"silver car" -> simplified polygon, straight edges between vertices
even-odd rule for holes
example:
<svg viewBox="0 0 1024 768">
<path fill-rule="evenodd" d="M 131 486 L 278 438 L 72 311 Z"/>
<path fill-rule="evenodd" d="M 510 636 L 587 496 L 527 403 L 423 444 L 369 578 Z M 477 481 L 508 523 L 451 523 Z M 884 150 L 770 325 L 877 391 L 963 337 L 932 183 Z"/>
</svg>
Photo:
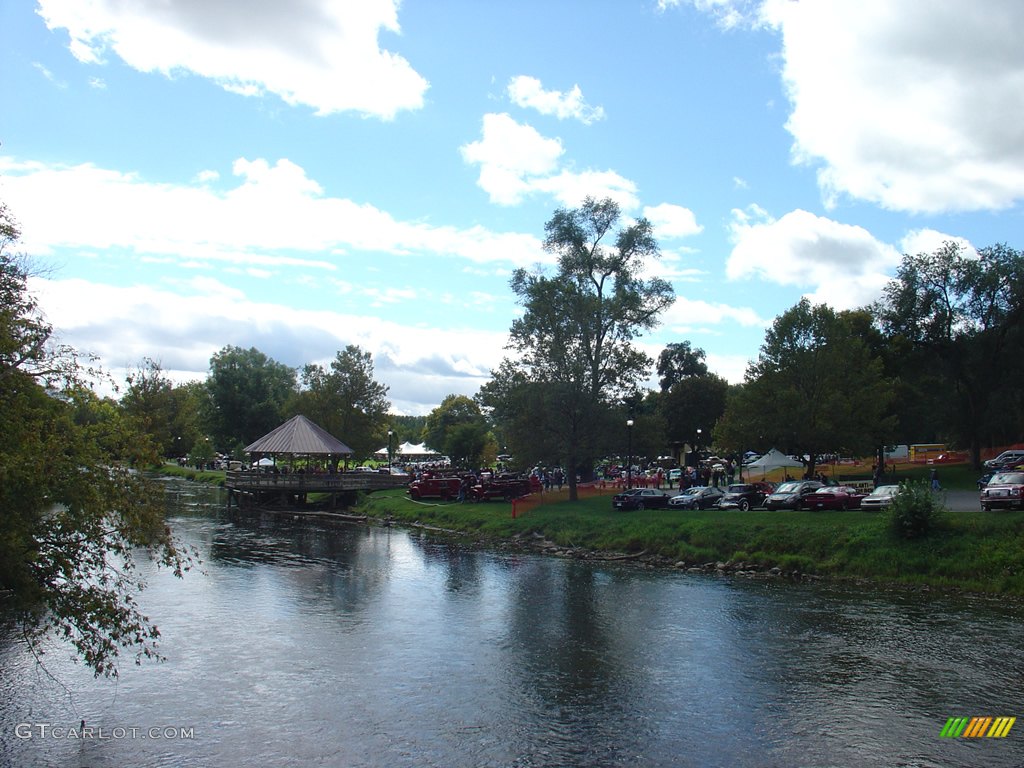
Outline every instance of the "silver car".
<svg viewBox="0 0 1024 768">
<path fill-rule="evenodd" d="M 874 510 L 886 508 L 891 504 L 893 499 L 900 491 L 900 485 L 883 485 L 874 489 L 872 493 L 862 499 L 860 504 L 861 510 Z"/>
</svg>

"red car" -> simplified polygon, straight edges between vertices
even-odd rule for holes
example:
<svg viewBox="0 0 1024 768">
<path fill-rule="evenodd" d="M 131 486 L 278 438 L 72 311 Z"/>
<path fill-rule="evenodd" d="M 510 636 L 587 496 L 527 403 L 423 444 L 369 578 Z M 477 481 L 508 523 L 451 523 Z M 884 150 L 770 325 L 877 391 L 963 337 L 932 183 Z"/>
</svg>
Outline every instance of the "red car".
<svg viewBox="0 0 1024 768">
<path fill-rule="evenodd" d="M 804 497 L 802 504 L 807 510 L 821 510 L 825 509 L 836 510 L 858 509 L 862 499 L 869 495 L 854 488 L 846 486 L 825 486 Z"/>
<path fill-rule="evenodd" d="M 439 477 L 435 478 L 426 478 L 410 483 L 408 490 L 410 497 L 415 500 L 423 498 L 439 498 L 443 500 L 458 499 L 462 480 L 457 477 Z"/>
<path fill-rule="evenodd" d="M 981 506 L 986 512 L 994 508 L 1015 508 L 1024 509 L 1024 472 L 1018 471 L 1010 471 L 996 473 L 980 493 Z"/>
<path fill-rule="evenodd" d="M 470 496 L 475 501 L 488 501 L 492 499 L 503 499 L 507 501 L 528 495 L 532 491 L 530 481 L 525 478 L 503 477 L 482 482 L 470 488 Z"/>
</svg>

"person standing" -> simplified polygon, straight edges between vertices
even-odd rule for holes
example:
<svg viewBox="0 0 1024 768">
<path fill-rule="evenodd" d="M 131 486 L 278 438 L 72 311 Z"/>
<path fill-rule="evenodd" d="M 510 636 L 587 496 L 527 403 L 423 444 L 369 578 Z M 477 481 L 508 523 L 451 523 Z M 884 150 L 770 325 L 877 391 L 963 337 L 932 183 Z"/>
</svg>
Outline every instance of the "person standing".
<svg viewBox="0 0 1024 768">
<path fill-rule="evenodd" d="M 932 491 L 940 491 L 940 486 L 938 478 L 937 469 L 933 467 L 930 472 L 931 486 Z"/>
</svg>

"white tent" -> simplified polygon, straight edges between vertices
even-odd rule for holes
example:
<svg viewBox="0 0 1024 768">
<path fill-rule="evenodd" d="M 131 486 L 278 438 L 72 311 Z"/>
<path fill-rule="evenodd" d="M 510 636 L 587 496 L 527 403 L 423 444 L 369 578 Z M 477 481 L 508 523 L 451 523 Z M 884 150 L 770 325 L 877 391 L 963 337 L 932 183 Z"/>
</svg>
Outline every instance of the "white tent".
<svg viewBox="0 0 1024 768">
<path fill-rule="evenodd" d="M 400 457 L 405 460 L 418 461 L 437 459 L 442 455 L 425 446 L 425 444 L 413 444 L 409 442 L 405 442 L 393 449 L 392 456 L 396 458 Z M 376 451 L 375 456 L 386 459 L 388 454 L 386 447 Z"/>
<path fill-rule="evenodd" d="M 764 473 L 780 468 L 798 467 L 803 468 L 804 465 L 799 461 L 791 458 L 773 447 L 770 451 L 755 461 L 745 465 L 745 469 L 752 471 L 758 470 Z"/>
</svg>

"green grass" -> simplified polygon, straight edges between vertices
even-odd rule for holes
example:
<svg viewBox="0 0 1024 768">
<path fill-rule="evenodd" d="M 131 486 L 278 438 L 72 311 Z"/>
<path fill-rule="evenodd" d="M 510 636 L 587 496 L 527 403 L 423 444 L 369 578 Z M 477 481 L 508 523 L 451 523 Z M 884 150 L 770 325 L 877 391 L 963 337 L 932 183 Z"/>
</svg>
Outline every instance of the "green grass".
<svg viewBox="0 0 1024 768">
<path fill-rule="evenodd" d="M 397 522 L 418 523 L 464 532 L 494 542 L 537 533 L 561 546 L 627 553 L 644 552 L 695 565 L 721 561 L 744 562 L 837 578 L 851 578 L 997 593 L 1024 595 L 1024 512 L 945 512 L 927 536 L 910 542 L 893 536 L 885 513 L 847 512 L 686 511 L 652 510 L 641 512 L 614 512 L 609 496 L 542 506 L 512 520 L 508 503 L 416 504 L 399 490 L 373 493 L 361 501 L 358 511 L 374 517 L 390 517 Z"/>
<path fill-rule="evenodd" d="M 166 463 L 157 467 L 153 467 L 153 471 L 166 475 L 184 478 L 196 482 L 220 485 L 224 483 L 226 476 L 225 471 L 211 470 L 197 470 L 191 467 L 183 467 L 179 466 L 175 463 Z"/>
</svg>

